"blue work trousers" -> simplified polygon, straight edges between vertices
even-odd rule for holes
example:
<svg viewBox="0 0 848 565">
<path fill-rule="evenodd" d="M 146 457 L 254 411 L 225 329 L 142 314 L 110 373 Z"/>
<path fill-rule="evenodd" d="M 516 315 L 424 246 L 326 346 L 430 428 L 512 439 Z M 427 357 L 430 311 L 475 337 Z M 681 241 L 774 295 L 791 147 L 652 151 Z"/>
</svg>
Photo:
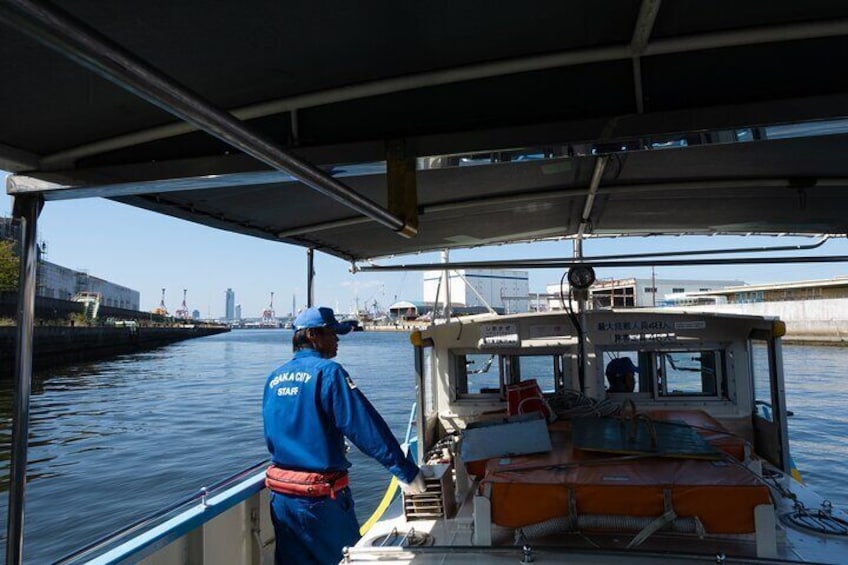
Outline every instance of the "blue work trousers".
<svg viewBox="0 0 848 565">
<path fill-rule="evenodd" d="M 353 545 L 360 539 L 359 526 L 354 511 L 354 503 L 350 489 L 346 487 L 336 493 L 334 499 L 328 496 L 320 497 L 308 497 L 271 493 L 271 514 L 275 532 L 275 565 L 303 565 L 307 564 L 336 565 L 342 560 L 342 548 Z"/>
</svg>

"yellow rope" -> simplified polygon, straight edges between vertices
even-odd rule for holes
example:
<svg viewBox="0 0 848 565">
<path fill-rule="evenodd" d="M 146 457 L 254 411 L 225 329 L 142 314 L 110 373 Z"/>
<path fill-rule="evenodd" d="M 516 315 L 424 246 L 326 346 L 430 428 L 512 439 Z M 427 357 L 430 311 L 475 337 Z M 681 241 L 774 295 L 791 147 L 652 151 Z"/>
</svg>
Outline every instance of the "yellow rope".
<svg viewBox="0 0 848 565">
<path fill-rule="evenodd" d="M 371 516 L 360 528 L 359 534 L 363 537 L 370 529 L 382 516 L 394 498 L 398 489 L 398 480 L 393 476 L 388 486 L 380 503 Z"/>
</svg>

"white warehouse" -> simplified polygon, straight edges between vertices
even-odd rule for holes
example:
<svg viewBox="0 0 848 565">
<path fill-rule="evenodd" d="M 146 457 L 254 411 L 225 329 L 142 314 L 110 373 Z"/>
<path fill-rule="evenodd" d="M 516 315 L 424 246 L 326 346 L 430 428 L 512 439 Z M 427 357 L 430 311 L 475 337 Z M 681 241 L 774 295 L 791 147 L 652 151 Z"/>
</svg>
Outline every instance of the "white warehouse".
<svg viewBox="0 0 848 565">
<path fill-rule="evenodd" d="M 452 306 L 485 310 L 487 305 L 502 313 L 526 312 L 529 308 L 529 274 L 525 271 L 513 271 L 481 269 L 477 270 L 450 270 L 450 298 Z M 446 299 L 445 271 L 424 271 L 423 276 L 423 302 L 429 304 L 444 304 Z"/>
</svg>

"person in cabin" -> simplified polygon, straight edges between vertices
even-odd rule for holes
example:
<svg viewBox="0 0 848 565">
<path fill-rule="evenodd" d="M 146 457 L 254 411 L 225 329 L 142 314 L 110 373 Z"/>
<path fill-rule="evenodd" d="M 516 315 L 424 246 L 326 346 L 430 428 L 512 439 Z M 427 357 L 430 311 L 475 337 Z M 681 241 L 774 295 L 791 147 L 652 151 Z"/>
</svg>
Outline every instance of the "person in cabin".
<svg viewBox="0 0 848 565">
<path fill-rule="evenodd" d="M 352 325 L 337 321 L 331 308 L 313 307 L 301 313 L 293 323 L 293 359 L 272 372 L 266 380 L 263 397 L 264 436 L 273 461 L 266 474 L 266 484 L 271 491 L 271 513 L 276 535 L 276 564 L 337 563 L 342 559 L 342 548 L 356 544 L 360 536 L 347 474 L 350 464 L 346 457 L 345 437 L 365 453 L 378 461 L 397 477 L 404 492 L 417 495 L 425 491 L 424 479 L 418 466 L 406 456 L 388 426 L 340 364 L 331 360 L 337 355 L 338 336 L 350 332 Z"/>
<path fill-rule="evenodd" d="M 635 388 L 635 375 L 639 370 L 628 357 L 620 357 L 611 360 L 606 367 L 605 374 L 609 382 L 608 392 L 622 392 L 626 393 L 633 392 Z"/>
</svg>

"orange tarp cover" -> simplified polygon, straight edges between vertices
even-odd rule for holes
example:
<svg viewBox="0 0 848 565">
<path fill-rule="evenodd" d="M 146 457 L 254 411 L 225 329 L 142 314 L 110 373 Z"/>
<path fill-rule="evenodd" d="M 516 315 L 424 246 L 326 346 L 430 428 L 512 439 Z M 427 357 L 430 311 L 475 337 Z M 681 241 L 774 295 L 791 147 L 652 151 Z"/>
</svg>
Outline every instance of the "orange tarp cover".
<svg viewBox="0 0 848 565">
<path fill-rule="evenodd" d="M 570 442 L 570 431 L 567 423 L 558 423 L 551 426 L 552 453 L 489 460 L 482 486 L 491 485 L 492 521 L 504 527 L 519 527 L 569 515 L 569 492 L 573 491 L 578 514 L 658 517 L 664 513 L 664 491 L 669 490 L 672 507 L 679 517 L 698 517 L 708 533 L 737 534 L 754 532 L 754 506 L 771 503 L 769 491 L 750 471 L 733 462 L 689 459 L 636 458 L 593 454 L 573 449 Z"/>
</svg>

